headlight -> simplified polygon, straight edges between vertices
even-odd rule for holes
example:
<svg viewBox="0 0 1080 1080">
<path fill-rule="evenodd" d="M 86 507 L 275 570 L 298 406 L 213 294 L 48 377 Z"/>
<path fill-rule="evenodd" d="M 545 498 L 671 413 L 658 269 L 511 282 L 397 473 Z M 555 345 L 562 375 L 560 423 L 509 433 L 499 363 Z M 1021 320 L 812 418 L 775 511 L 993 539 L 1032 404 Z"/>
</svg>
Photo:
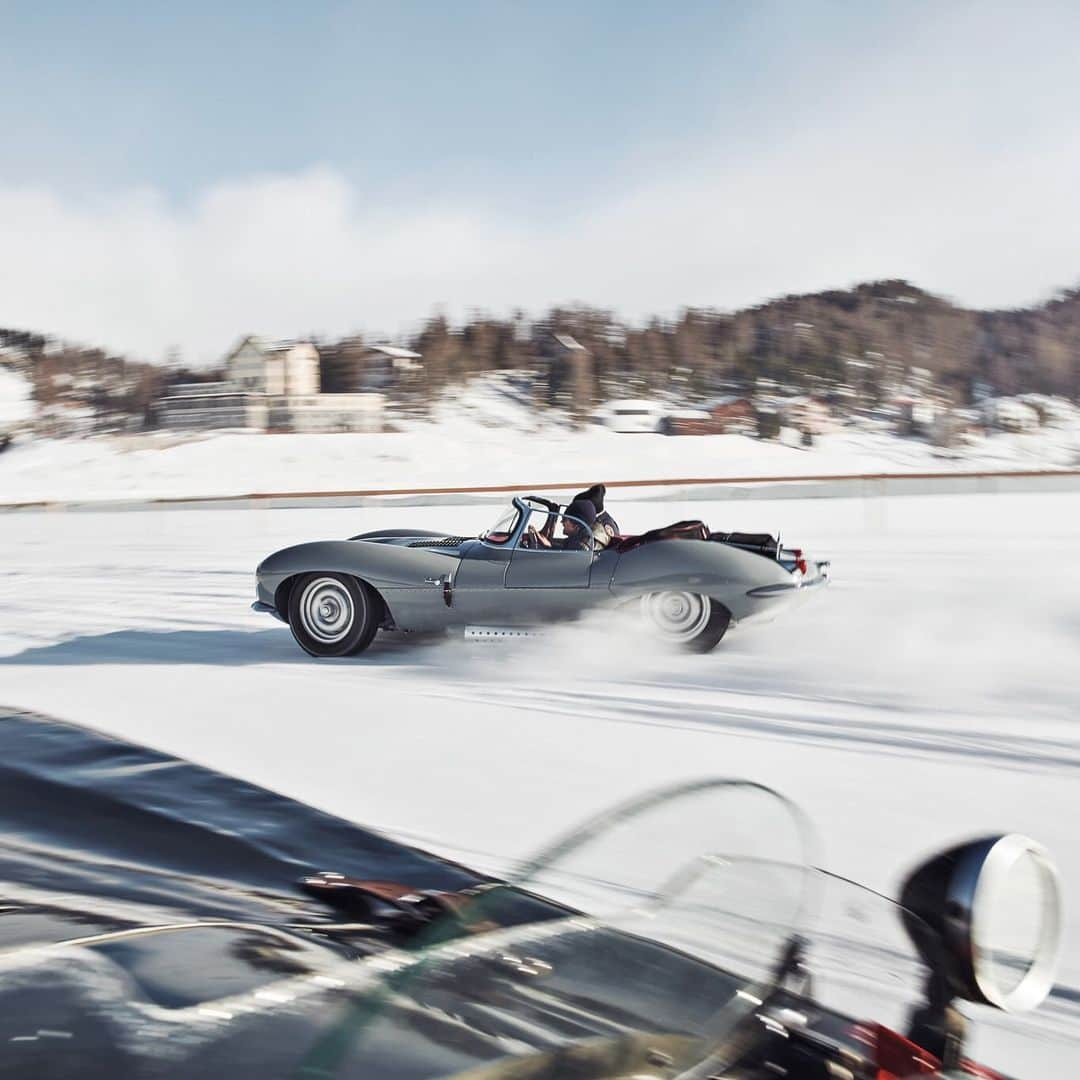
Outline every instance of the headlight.
<svg viewBox="0 0 1080 1080">
<path fill-rule="evenodd" d="M 1012 1012 L 1023 1012 L 1039 1005 L 1051 989 L 1057 964 L 1061 927 L 1061 903 L 1059 877 L 1049 853 L 1041 845 L 1019 834 L 986 837 L 951 849 L 919 867 L 904 884 L 901 905 L 936 931 L 940 944 L 931 945 L 919 939 L 919 931 L 912 924 L 908 927 L 927 963 L 946 978 L 954 995 Z"/>
</svg>

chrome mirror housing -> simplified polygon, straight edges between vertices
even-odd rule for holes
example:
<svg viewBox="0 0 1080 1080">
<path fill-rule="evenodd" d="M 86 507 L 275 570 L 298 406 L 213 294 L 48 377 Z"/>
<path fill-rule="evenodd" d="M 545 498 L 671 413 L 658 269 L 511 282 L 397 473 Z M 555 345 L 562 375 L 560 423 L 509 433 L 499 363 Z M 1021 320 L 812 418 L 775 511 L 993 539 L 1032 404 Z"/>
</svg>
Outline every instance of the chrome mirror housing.
<svg viewBox="0 0 1080 1080">
<path fill-rule="evenodd" d="M 1053 986 L 1061 935 L 1061 899 L 1058 873 L 1047 850 L 1025 836 L 1010 834 L 986 837 L 953 848 L 918 867 L 903 885 L 900 903 L 915 918 L 908 921 L 909 934 L 932 971 L 947 984 L 948 995 L 990 1005 L 1008 1012 L 1022 1012 L 1038 1007 Z M 935 941 L 929 941 L 920 920 L 934 931 Z"/>
</svg>

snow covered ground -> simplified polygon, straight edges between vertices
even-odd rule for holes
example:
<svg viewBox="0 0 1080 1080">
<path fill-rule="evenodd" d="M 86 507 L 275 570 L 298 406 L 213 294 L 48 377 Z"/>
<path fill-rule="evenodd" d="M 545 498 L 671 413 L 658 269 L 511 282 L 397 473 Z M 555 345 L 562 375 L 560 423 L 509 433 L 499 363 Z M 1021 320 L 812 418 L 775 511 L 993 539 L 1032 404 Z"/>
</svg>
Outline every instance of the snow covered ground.
<svg viewBox="0 0 1080 1080">
<path fill-rule="evenodd" d="M 254 564 L 285 543 L 410 523 L 456 533 L 478 531 L 495 515 L 490 507 L 380 510 L 246 510 L 6 515 L 0 522 L 0 701 L 94 726 L 222 769 L 486 869 L 505 869 L 562 827 L 645 786 L 709 774 L 744 776 L 775 786 L 799 802 L 820 828 L 824 866 L 888 892 L 919 857 L 959 839 L 994 830 L 1027 832 L 1054 849 L 1063 873 L 1067 913 L 1061 984 L 1080 989 L 1080 849 L 1074 840 L 1080 804 L 1080 598 L 1080 500 L 1075 495 L 1003 494 L 856 500 L 668 504 L 619 502 L 617 514 L 627 532 L 681 517 L 705 517 L 715 528 L 776 529 L 814 554 L 832 557 L 835 579 L 829 589 L 773 625 L 734 630 L 716 652 L 703 658 L 661 653 L 621 627 L 605 624 L 563 629 L 542 639 L 503 645 L 380 640 L 359 659 L 316 663 L 299 652 L 285 627 L 249 611 Z M 1060 1005 L 1020 1021 L 979 1012 L 974 1049 L 985 1061 L 1022 1076 L 1065 1075 L 1080 1056 L 1080 1014 Z M 511 470 L 495 456 L 482 475 L 454 478 L 495 482 Z M 634 447 L 730 445 L 631 437 Z M 357 486 L 362 477 L 332 471 L 328 486 Z M 210 439 L 182 451 L 218 457 Z"/>
<path fill-rule="evenodd" d="M 558 424 L 536 429 L 530 413 L 509 404 L 502 412 L 442 412 L 437 423 L 417 424 L 402 432 L 383 434 L 304 434 L 208 433 L 193 436 L 168 433 L 22 442 L 0 455 L 0 504 L 33 501 L 79 501 L 239 495 L 272 492 L 306 492 L 487 486 L 506 484 L 583 486 L 596 480 L 797 476 L 920 471 L 1039 469 L 1080 466 L 1080 423 L 1021 434 L 998 433 L 958 451 L 940 451 L 926 442 L 853 427 L 819 438 L 811 449 L 737 435 L 686 437 L 618 434 L 598 427 L 576 432 Z"/>
<path fill-rule="evenodd" d="M 27 377 L 7 367 L 0 366 L 0 432 L 30 420 L 35 414 L 31 382 Z"/>
</svg>

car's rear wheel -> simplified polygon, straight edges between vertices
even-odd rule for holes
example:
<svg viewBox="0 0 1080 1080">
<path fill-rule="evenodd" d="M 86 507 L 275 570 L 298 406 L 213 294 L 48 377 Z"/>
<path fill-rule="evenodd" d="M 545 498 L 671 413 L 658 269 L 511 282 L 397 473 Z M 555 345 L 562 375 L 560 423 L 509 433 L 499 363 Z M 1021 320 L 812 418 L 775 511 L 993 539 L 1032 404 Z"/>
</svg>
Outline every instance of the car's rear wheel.
<svg viewBox="0 0 1080 1080">
<path fill-rule="evenodd" d="M 723 605 L 707 596 L 689 592 L 669 590 L 645 595 L 641 599 L 642 609 L 662 640 L 689 652 L 704 653 L 713 649 L 724 636 L 730 623 L 730 614 Z"/>
<path fill-rule="evenodd" d="M 331 573 L 304 574 L 290 589 L 288 609 L 290 627 L 297 642 L 307 653 L 319 657 L 339 657 L 358 653 L 369 645 L 378 629 L 378 609 L 377 598 L 368 586 L 347 575 Z"/>
</svg>

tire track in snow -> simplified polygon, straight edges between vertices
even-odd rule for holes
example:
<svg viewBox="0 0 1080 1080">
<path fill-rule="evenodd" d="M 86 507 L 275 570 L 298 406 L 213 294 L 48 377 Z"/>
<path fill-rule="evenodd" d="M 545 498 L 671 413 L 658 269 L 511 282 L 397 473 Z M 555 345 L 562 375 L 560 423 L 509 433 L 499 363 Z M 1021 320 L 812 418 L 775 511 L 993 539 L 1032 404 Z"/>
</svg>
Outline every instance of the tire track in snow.
<svg viewBox="0 0 1080 1080">
<path fill-rule="evenodd" d="M 872 713 L 881 711 L 876 705 L 853 706 L 866 715 L 853 719 L 840 715 L 841 710 L 821 711 L 821 700 L 784 698 L 787 708 L 776 708 L 776 699 L 762 695 L 762 707 L 750 709 L 729 702 L 749 695 L 714 691 L 714 702 L 669 704 L 658 700 L 587 690 L 563 691 L 541 686 L 502 687 L 488 683 L 463 683 L 451 689 L 418 690 L 423 696 L 465 703 L 519 705 L 526 701 L 532 711 L 611 722 L 731 734 L 761 738 L 777 738 L 820 746 L 823 742 L 840 749 L 946 759 L 963 758 L 995 767 L 1061 773 L 1080 769 L 1080 742 L 1036 735 L 984 734 L 964 728 L 905 723 L 893 717 L 874 719 Z"/>
</svg>

